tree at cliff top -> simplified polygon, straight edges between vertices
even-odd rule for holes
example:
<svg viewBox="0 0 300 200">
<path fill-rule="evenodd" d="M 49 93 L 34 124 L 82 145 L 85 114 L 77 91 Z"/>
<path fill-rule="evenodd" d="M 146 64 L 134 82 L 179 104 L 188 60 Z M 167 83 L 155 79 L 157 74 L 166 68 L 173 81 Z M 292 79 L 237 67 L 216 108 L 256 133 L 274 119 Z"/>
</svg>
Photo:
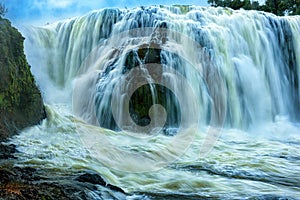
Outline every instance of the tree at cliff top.
<svg viewBox="0 0 300 200">
<path fill-rule="evenodd" d="M 208 0 L 208 3 L 212 6 L 216 7 L 219 6 L 224 7 L 228 7 L 234 9 L 242 9 L 240 8 L 247 10 L 257 10 L 269 12 L 273 13 L 277 15 L 300 15 L 300 0 L 266 0 L 264 5 L 259 5 L 258 1 L 242 0 Z"/>
<path fill-rule="evenodd" d="M 5 6 L 4 4 L 0 3 L 0 17 L 4 17 L 7 12 L 8 12 L 8 10 Z"/>
</svg>

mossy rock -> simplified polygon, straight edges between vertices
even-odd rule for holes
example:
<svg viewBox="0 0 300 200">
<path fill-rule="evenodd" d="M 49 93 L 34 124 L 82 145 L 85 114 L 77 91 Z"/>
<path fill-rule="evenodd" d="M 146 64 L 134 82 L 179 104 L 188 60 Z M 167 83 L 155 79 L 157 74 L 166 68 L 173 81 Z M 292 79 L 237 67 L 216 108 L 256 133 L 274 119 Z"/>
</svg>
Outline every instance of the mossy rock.
<svg viewBox="0 0 300 200">
<path fill-rule="evenodd" d="M 137 89 L 133 94 L 130 99 L 130 113 L 132 118 L 138 125 L 143 126 L 150 124 L 149 110 L 153 104 L 160 104 L 166 109 L 167 115 L 166 127 L 172 126 L 173 127 L 177 127 L 180 122 L 180 110 L 178 106 L 178 101 L 175 95 L 167 88 L 161 85 L 157 84 L 147 84 Z M 156 65 L 151 66 L 151 64 L 162 64 L 162 60 L 161 55 L 162 48 L 157 44 L 152 43 L 150 44 L 146 44 L 140 45 L 138 49 L 130 51 L 127 55 L 125 63 L 123 72 L 125 73 L 129 71 L 135 67 L 140 67 L 140 65 L 148 64 L 148 67 L 156 67 Z M 162 71 L 156 72 L 160 75 L 162 75 Z M 152 100 L 155 99 L 155 101 Z"/>
<path fill-rule="evenodd" d="M 173 128 L 179 127 L 181 120 L 181 111 L 178 100 L 174 93 L 169 89 L 160 84 L 148 83 L 136 89 L 130 98 L 129 103 L 129 112 L 132 119 L 135 123 L 141 126 L 146 126 L 150 124 L 151 120 L 149 114 L 149 110 L 153 105 L 158 104 L 165 108 L 167 116 L 166 122 L 164 128 L 174 127 Z M 145 67 L 152 72 L 151 75 L 153 79 L 160 80 L 163 74 L 162 67 L 164 67 L 165 59 L 162 55 L 163 48 L 159 44 L 153 43 L 147 43 L 139 46 L 138 47 L 127 52 L 125 56 L 122 72 L 123 74 L 130 73 L 131 70 Z M 116 123 L 111 110 L 110 103 L 105 107 L 101 107 L 101 110 L 96 111 L 99 124 L 102 127 L 114 130 L 120 130 Z M 100 94 L 96 99 L 96 105 L 99 105 L 102 100 L 106 86 L 99 87 L 97 92 Z M 103 78 L 107 77 L 110 72 L 116 67 L 115 62 L 113 62 L 107 66 L 102 75 Z M 132 86 L 135 85 L 139 78 L 143 79 L 146 77 L 135 77 L 133 82 L 131 82 Z M 161 64 L 161 67 L 157 66 Z M 169 67 L 175 67 L 174 65 Z"/>
<path fill-rule="evenodd" d="M 42 98 L 39 90 L 35 83 L 34 77 L 31 73 L 30 68 L 25 57 L 23 44 L 24 40 L 23 36 L 19 33 L 17 29 L 11 26 L 11 24 L 8 20 L 0 18 L 0 96 L 0 141 L 1 141 L 14 134 L 15 134 L 20 130 L 24 128 L 38 123 L 42 119 L 46 117 Z"/>
</svg>

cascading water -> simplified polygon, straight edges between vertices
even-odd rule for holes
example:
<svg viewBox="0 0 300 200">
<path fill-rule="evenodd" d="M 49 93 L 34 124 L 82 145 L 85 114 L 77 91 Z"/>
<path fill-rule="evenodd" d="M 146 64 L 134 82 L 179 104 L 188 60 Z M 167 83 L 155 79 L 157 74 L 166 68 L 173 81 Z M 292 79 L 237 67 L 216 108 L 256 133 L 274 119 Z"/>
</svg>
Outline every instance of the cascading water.
<svg viewBox="0 0 300 200">
<path fill-rule="evenodd" d="M 226 126 L 242 128 L 274 120 L 276 116 L 283 115 L 294 121 L 299 120 L 299 49 L 298 45 L 299 37 L 299 18 L 280 18 L 270 15 L 253 12 L 240 12 L 234 13 L 230 10 L 194 8 L 186 14 L 181 14 L 176 8 L 162 9 L 155 7 L 125 11 L 110 9 L 91 13 L 83 17 L 77 18 L 40 28 L 31 29 L 28 34 L 27 49 L 37 49 L 27 51 L 29 60 L 38 59 L 43 67 L 33 66 L 33 71 L 41 70 L 57 88 L 68 88 L 76 77 L 86 75 L 89 80 L 96 78 L 96 109 L 100 111 L 97 115 L 100 124 L 107 128 L 116 129 L 112 117 L 109 111 L 111 92 L 117 80 L 124 74 L 126 70 L 149 63 L 159 63 L 174 69 L 185 76 L 190 82 L 195 91 L 201 107 L 201 120 L 207 122 L 211 114 L 209 107 L 214 106 L 216 112 L 222 109 L 226 109 Z M 148 94 L 152 88 L 149 101 L 153 103 L 158 100 L 153 87 L 144 90 Z M 159 36 L 159 32 L 165 29 L 173 31 L 164 33 L 173 35 Z M 176 84 L 174 79 L 172 84 Z"/>
<path fill-rule="evenodd" d="M 20 150 L 26 153 L 29 164 L 39 165 L 40 161 L 35 159 L 36 154 L 45 154 L 43 147 L 52 148 L 58 159 L 48 159 L 48 165 L 52 167 L 78 166 L 98 171 L 115 184 L 130 192 L 148 193 L 152 195 L 173 194 L 189 194 L 205 197 L 223 197 L 272 195 L 267 197 L 279 197 L 283 196 L 299 198 L 299 148 L 300 143 L 298 122 L 300 117 L 300 17 L 277 17 L 267 13 L 252 11 L 233 11 L 229 9 L 215 8 L 189 7 L 189 12 L 182 13 L 180 7 L 143 7 L 130 10 L 108 9 L 92 12 L 82 17 L 75 18 L 38 28 L 28 28 L 23 31 L 26 38 L 26 53 L 33 72 L 48 104 L 48 119 L 39 127 L 41 134 L 35 133 L 36 127 L 23 133 L 14 143 L 21 144 Z M 60 139 L 55 143 L 42 138 L 54 134 Z M 199 157 L 199 151 L 205 150 L 207 157 Z M 28 138 L 39 141 L 37 144 L 28 143 Z M 281 153 L 287 156 L 286 160 L 280 160 Z M 89 149 L 91 157 L 86 151 L 81 142 Z M 138 174 L 130 173 L 144 171 L 148 173 Z M 28 149 L 34 145 L 35 153 Z M 74 132 L 80 131 L 80 139 Z M 215 143 L 221 133 L 220 142 Z M 247 151 L 246 160 L 242 152 Z"/>
</svg>

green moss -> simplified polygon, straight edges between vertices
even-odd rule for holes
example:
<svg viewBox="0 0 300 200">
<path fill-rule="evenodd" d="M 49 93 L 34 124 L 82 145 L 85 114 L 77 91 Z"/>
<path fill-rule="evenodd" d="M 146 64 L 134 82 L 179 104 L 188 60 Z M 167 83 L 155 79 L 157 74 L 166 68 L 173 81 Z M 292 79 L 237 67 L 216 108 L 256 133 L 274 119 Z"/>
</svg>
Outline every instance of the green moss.
<svg viewBox="0 0 300 200">
<path fill-rule="evenodd" d="M 11 129 L 10 132 L 16 132 L 15 128 L 20 129 L 33 124 L 37 123 L 40 119 L 45 117 L 42 98 L 40 93 L 35 83 L 34 78 L 30 71 L 30 67 L 27 62 L 24 54 L 23 47 L 24 39 L 17 29 L 13 28 L 8 20 L 4 19 L 0 19 L 0 76 L 0 125 L 4 120 L 8 129 Z M 1 132 L 0 134 L 0 141 L 1 139 Z M 13 127 L 12 129 L 9 124 Z"/>
<path fill-rule="evenodd" d="M 228 15 L 232 15 L 233 14 L 233 10 L 229 8 L 225 7 L 227 8 L 224 8 L 225 13 Z"/>
<path fill-rule="evenodd" d="M 174 5 L 174 7 L 176 7 L 180 9 L 181 13 L 181 14 L 185 14 L 189 12 L 191 8 L 190 9 L 190 5 Z"/>
<path fill-rule="evenodd" d="M 2 94 L 0 94 L 0 105 L 4 104 L 4 95 Z"/>
</svg>

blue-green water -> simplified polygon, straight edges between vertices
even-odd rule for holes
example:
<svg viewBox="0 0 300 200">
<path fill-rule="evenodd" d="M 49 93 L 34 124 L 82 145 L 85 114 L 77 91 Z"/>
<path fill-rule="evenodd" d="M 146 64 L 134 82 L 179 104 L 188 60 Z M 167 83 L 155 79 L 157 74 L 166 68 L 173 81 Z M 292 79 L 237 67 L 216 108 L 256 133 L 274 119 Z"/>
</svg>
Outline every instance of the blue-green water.
<svg viewBox="0 0 300 200">
<path fill-rule="evenodd" d="M 300 97 L 300 17 L 279 17 L 266 13 L 251 11 L 234 11 L 229 9 L 217 8 L 190 7 L 188 12 L 183 13 L 176 7 L 148 7 L 128 10 L 106 9 L 89 13 L 84 16 L 59 22 L 42 27 L 29 27 L 23 30 L 26 40 L 26 54 L 46 102 L 48 118 L 40 125 L 27 129 L 10 141 L 18 146 L 18 165 L 52 169 L 56 171 L 92 170 L 98 172 L 110 183 L 120 187 L 130 194 L 127 198 L 183 198 L 260 199 L 281 198 L 296 199 L 300 198 Z M 135 93 L 142 85 L 148 85 L 148 89 Z M 148 116 L 143 116 L 144 109 L 149 109 Z M 162 101 L 165 107 L 157 106 Z M 135 104 L 131 98 L 135 94 Z M 155 106 L 146 107 L 149 103 Z"/>
</svg>

